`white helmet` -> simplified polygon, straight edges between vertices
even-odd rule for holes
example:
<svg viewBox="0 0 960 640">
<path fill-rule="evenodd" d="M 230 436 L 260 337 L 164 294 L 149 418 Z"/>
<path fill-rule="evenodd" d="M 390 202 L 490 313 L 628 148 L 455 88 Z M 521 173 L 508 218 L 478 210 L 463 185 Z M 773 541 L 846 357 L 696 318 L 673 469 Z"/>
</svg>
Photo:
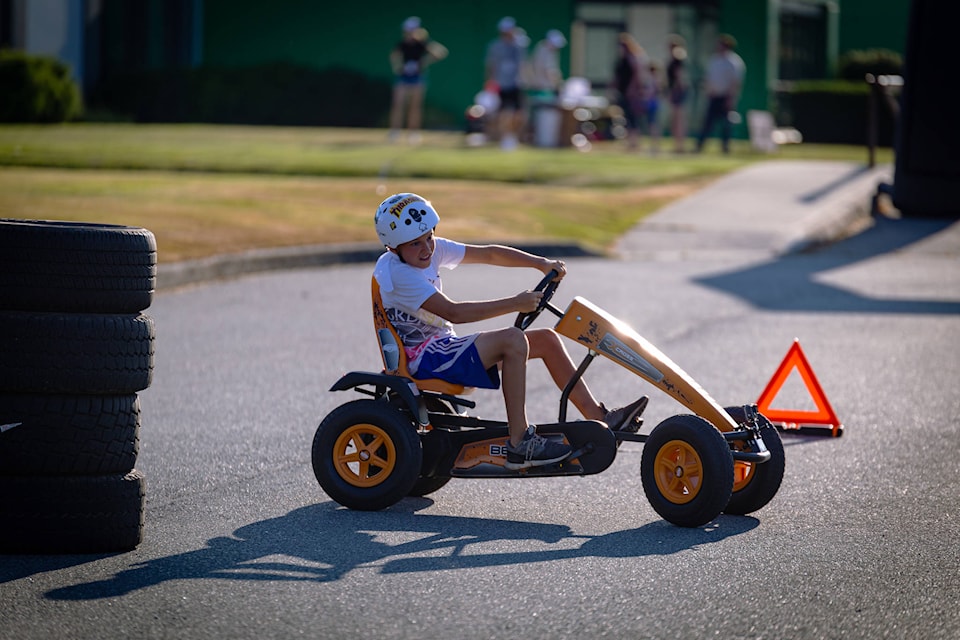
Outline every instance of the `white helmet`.
<svg viewBox="0 0 960 640">
<path fill-rule="evenodd" d="M 376 230 L 380 239 L 385 246 L 395 249 L 401 244 L 415 239 L 434 229 L 439 221 L 439 216 L 429 201 L 415 193 L 399 193 L 386 198 L 379 206 L 374 218 Z"/>
</svg>

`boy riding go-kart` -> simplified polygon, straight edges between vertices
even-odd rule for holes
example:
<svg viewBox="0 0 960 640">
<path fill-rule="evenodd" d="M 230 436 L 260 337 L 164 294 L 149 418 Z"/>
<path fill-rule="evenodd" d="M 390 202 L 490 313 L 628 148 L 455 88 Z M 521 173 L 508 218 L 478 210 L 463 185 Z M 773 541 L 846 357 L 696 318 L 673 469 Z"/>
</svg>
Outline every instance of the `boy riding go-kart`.
<svg viewBox="0 0 960 640">
<path fill-rule="evenodd" d="M 443 487 L 451 478 L 532 477 L 597 474 L 611 465 L 622 440 L 644 442 L 640 477 L 651 506 L 665 519 L 680 526 L 700 526 L 722 513 L 745 514 L 761 508 L 778 492 L 784 469 L 784 450 L 776 429 L 750 405 L 723 409 L 691 378 L 639 334 L 588 301 L 578 297 L 563 312 L 550 304 L 566 265 L 508 247 L 466 245 L 433 236 L 439 217 L 430 203 L 418 195 L 406 193 L 389 197 L 379 206 L 374 223 L 387 250 L 377 262 L 372 283 L 374 322 L 384 361 L 383 373 L 353 371 L 340 379 L 331 390 L 354 389 L 370 397 L 339 406 L 322 421 L 314 437 L 312 460 L 316 477 L 326 493 L 345 507 L 367 510 L 382 509 L 409 495 L 422 497 Z M 668 417 L 648 435 L 638 433 L 647 397 L 612 412 L 595 400 L 582 377 L 597 354 L 613 360 L 687 407 L 693 414 Z M 467 263 L 534 267 L 546 274 L 534 290 L 497 300 L 456 302 L 443 295 L 439 269 Z M 535 426 L 527 424 L 525 409 L 526 360 L 542 359 L 561 391 L 558 423 Z M 465 413 L 476 404 L 462 397 L 471 387 L 498 388 L 502 374 L 507 422 L 479 419 Z M 457 337 L 451 324 L 485 319 L 518 312 L 514 327 Z M 576 368 L 562 342 L 561 335 L 587 347 L 585 359 Z M 560 318 L 554 329 L 528 329 L 544 309 Z M 567 421 L 567 404 L 572 402 L 584 419 Z"/>
</svg>

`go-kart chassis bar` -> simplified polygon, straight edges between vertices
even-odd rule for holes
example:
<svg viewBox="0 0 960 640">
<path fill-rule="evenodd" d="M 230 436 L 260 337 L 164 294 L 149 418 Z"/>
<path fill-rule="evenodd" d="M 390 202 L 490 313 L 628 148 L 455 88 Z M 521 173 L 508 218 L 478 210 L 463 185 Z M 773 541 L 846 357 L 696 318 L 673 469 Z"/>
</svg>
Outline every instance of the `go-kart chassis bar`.
<svg viewBox="0 0 960 640">
<path fill-rule="evenodd" d="M 747 441 L 752 449 L 757 449 L 757 451 L 732 451 L 733 459 L 739 461 L 760 464 L 767 462 L 771 456 L 770 452 L 765 447 L 759 434 L 749 429 L 744 429 L 721 433 L 728 442 Z M 599 354 L 591 348 L 586 355 L 574 374 L 565 386 L 561 394 L 558 422 L 563 423 L 567 422 L 567 411 L 570 395 L 573 389 L 580 380 L 591 363 Z M 648 435 L 621 431 L 617 431 L 613 433 L 619 441 L 630 441 L 644 443 L 647 439 Z"/>
</svg>

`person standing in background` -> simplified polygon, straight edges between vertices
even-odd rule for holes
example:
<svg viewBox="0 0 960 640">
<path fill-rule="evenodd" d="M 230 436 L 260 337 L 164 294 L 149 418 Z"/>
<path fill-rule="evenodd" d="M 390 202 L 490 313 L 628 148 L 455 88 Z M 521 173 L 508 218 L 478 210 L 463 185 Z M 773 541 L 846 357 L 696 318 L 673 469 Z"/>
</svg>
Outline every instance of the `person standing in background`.
<svg viewBox="0 0 960 640">
<path fill-rule="evenodd" d="M 643 50 L 629 33 L 621 33 L 618 38 L 616 61 L 614 65 L 613 84 L 612 88 L 615 95 L 615 102 L 623 111 L 626 129 L 627 149 L 632 151 L 638 148 L 641 119 L 644 115 L 645 100 L 644 87 L 649 64 Z"/>
<path fill-rule="evenodd" d="M 650 139 L 650 154 L 658 154 L 661 134 L 660 115 L 660 106 L 663 87 L 661 69 L 659 63 L 651 59 L 647 59 L 647 72 L 642 80 L 643 88 L 642 130 Z"/>
<path fill-rule="evenodd" d="M 687 130 L 687 103 L 689 96 L 689 82 L 686 66 L 687 53 L 684 39 L 678 35 L 670 35 L 667 40 L 669 55 L 666 67 L 666 80 L 667 96 L 670 107 L 670 130 L 674 143 L 674 153 L 685 153 Z"/>
<path fill-rule="evenodd" d="M 441 44 L 430 39 L 427 31 L 423 28 L 419 17 L 411 16 L 405 20 L 402 26 L 403 34 L 401 41 L 390 51 L 391 66 L 395 76 L 390 117 L 390 140 L 398 139 L 406 108 L 407 126 L 410 143 L 419 144 L 422 121 L 423 100 L 425 92 L 425 70 L 429 64 L 444 59 L 449 51 Z"/>
<path fill-rule="evenodd" d="M 498 93 L 500 100 L 497 122 L 501 148 L 507 151 L 514 150 L 518 145 L 518 137 L 522 129 L 524 118 L 524 104 L 521 85 L 521 74 L 525 64 L 525 46 L 522 40 L 518 41 L 516 20 L 508 15 L 498 22 L 499 37 L 490 43 L 487 49 L 485 61 L 485 86 Z"/>
<path fill-rule="evenodd" d="M 703 127 L 698 138 L 697 151 L 701 152 L 706 138 L 718 121 L 721 125 L 722 149 L 725 154 L 729 153 L 729 144 L 731 133 L 731 117 L 735 111 L 745 76 L 746 68 L 742 58 L 734 52 L 736 40 L 728 34 L 722 34 L 718 40 L 716 51 L 709 58 L 705 76 L 705 89 L 708 101 Z"/>
<path fill-rule="evenodd" d="M 565 37 L 559 30 L 553 29 L 548 31 L 545 38 L 537 43 L 531 56 L 530 67 L 529 89 L 534 97 L 547 98 L 556 98 L 563 81 L 559 52 L 568 43 Z"/>
</svg>

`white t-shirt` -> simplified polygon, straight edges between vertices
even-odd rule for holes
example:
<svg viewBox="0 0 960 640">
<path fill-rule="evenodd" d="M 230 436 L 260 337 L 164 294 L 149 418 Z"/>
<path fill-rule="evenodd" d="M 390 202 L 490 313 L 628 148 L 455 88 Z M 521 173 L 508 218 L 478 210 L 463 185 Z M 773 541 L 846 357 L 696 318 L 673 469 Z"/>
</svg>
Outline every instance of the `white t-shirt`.
<svg viewBox="0 0 960 640">
<path fill-rule="evenodd" d="M 389 320 L 397 331 L 411 361 L 417 357 L 425 345 L 436 338 L 456 335 L 451 323 L 421 308 L 422 304 L 433 295 L 443 290 L 439 268 L 453 269 L 459 265 L 465 255 L 465 245 L 448 239 L 436 237 L 436 246 L 429 266 L 424 269 L 416 268 L 402 262 L 397 254 L 388 251 L 381 255 L 376 264 L 374 274 L 380 287 L 381 298 Z"/>
<path fill-rule="evenodd" d="M 725 96 L 735 96 L 743 83 L 745 72 L 745 65 L 741 57 L 732 51 L 712 55 L 708 62 L 706 73 L 706 88 L 708 96 L 714 97 Z"/>
</svg>

